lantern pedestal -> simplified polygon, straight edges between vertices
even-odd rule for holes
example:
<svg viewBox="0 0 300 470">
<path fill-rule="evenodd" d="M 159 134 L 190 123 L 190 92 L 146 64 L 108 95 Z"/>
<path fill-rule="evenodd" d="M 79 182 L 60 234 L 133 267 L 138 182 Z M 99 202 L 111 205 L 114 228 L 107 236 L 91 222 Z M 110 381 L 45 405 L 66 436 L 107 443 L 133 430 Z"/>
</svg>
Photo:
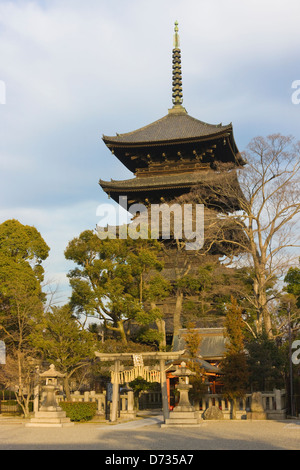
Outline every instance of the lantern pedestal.
<svg viewBox="0 0 300 470">
<path fill-rule="evenodd" d="M 180 395 L 179 402 L 170 413 L 169 418 L 165 420 L 165 423 L 161 425 L 162 428 L 169 427 L 199 427 L 200 423 L 199 414 L 191 404 L 189 400 L 189 390 L 193 387 L 189 383 L 189 376 L 195 375 L 195 373 L 186 368 L 186 364 L 182 361 L 180 368 L 174 373 L 175 377 L 177 375 L 179 379 L 179 383 L 176 386 L 177 391 L 178 389 Z"/>
<path fill-rule="evenodd" d="M 39 411 L 35 412 L 34 417 L 24 426 L 29 427 L 61 427 L 72 426 L 75 424 L 69 420 L 66 416 L 66 412 L 61 409 L 57 404 L 55 395 L 58 388 L 57 385 L 57 379 L 64 376 L 57 371 L 56 372 L 54 365 L 51 365 L 49 370 L 39 376 L 46 378 L 46 384 L 43 388 L 43 393 L 44 397 Z"/>
<path fill-rule="evenodd" d="M 69 420 L 66 416 L 66 412 L 62 411 L 39 411 L 35 413 L 34 418 L 31 418 L 30 422 L 25 425 L 27 427 L 61 427 L 72 426 L 75 424 Z"/>
</svg>

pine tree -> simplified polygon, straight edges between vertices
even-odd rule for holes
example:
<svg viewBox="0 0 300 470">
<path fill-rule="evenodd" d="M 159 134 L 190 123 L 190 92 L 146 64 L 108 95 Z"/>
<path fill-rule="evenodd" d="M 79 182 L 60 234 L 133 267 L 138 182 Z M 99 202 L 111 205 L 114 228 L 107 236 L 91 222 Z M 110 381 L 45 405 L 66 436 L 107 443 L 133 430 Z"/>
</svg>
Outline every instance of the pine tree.
<svg viewBox="0 0 300 470">
<path fill-rule="evenodd" d="M 228 341 L 227 350 L 222 365 L 222 370 L 224 375 L 223 380 L 224 385 L 223 390 L 224 396 L 232 401 L 233 407 L 233 417 L 235 417 L 236 409 L 236 400 L 243 397 L 246 392 L 248 377 L 247 357 L 244 348 L 244 337 L 243 328 L 242 311 L 238 304 L 236 299 L 231 298 L 231 302 L 228 306 L 225 322 L 226 334 L 225 334 Z"/>
</svg>

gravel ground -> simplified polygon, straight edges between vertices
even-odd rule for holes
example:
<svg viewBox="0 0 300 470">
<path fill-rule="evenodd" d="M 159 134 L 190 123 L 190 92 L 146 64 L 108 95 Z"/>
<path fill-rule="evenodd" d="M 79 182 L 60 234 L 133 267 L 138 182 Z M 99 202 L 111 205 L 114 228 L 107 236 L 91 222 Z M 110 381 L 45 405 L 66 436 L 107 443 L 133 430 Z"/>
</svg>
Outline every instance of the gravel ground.
<svg viewBox="0 0 300 470">
<path fill-rule="evenodd" d="M 203 421 L 198 428 L 180 428 L 164 429 L 160 427 L 162 417 L 158 416 L 125 423 L 116 424 L 88 423 L 76 424 L 72 427 L 62 428 L 27 428 L 22 420 L 0 418 L 0 450 L 81 450 L 128 451 L 127 454 L 136 451 L 163 451 L 238 450 L 300 450 L 300 420 L 270 421 Z"/>
</svg>

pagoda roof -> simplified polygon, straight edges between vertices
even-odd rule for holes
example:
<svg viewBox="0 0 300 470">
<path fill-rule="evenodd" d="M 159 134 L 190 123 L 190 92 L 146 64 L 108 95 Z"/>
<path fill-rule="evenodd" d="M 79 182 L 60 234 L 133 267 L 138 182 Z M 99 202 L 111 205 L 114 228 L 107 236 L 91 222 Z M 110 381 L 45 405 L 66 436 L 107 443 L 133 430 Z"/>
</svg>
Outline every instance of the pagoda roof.
<svg viewBox="0 0 300 470">
<path fill-rule="evenodd" d="M 165 188 L 174 188 L 190 186 L 199 183 L 208 181 L 208 172 L 200 171 L 200 172 L 172 174 L 140 177 L 124 180 L 118 180 L 104 181 L 100 179 L 99 183 L 103 189 L 107 192 L 110 190 L 115 191 L 119 190 L 138 191 L 147 189 L 148 191 Z M 224 177 L 220 175 L 214 174 L 213 176 L 213 180 L 219 179 L 218 176 L 222 178 Z"/>
<path fill-rule="evenodd" d="M 165 188 L 173 188 L 184 187 L 194 185 L 201 183 L 209 184 L 213 185 L 218 184 L 222 184 L 229 181 L 233 184 L 237 184 L 236 172 L 229 172 L 225 174 L 212 171 L 197 171 L 199 172 L 158 175 L 152 176 L 137 177 L 130 179 L 105 181 L 100 179 L 99 184 L 106 192 L 119 190 L 136 191 L 147 189 L 148 191 Z"/>
<path fill-rule="evenodd" d="M 225 125 L 219 124 L 209 124 L 188 115 L 184 108 L 180 107 L 178 111 L 173 109 L 168 114 L 152 123 L 131 132 L 115 135 L 117 136 L 103 136 L 103 140 L 108 147 L 139 147 L 153 145 L 161 145 L 173 143 L 208 140 L 219 137 L 225 134 L 232 135 L 232 124 Z"/>
<path fill-rule="evenodd" d="M 234 140 L 232 124 L 211 124 L 190 116 L 183 106 L 181 55 L 177 21 L 175 23 L 174 47 L 172 53 L 172 97 L 173 107 L 168 110 L 168 114 L 153 122 L 130 132 L 119 134 L 112 136 L 103 135 L 102 138 L 105 144 L 120 161 L 131 171 L 135 173 L 140 169 L 147 168 L 153 162 L 157 162 L 162 159 L 170 161 L 180 154 L 184 158 L 195 155 L 201 159 L 207 150 L 213 150 L 215 161 L 232 162 L 237 166 L 245 164 Z"/>
<path fill-rule="evenodd" d="M 166 199 L 171 200 L 187 192 L 189 192 L 194 188 L 201 187 L 201 192 L 206 204 L 210 203 L 219 207 L 230 207 L 237 211 L 240 207 L 238 196 L 243 197 L 240 194 L 236 170 L 224 173 L 212 171 L 200 171 L 189 173 L 170 174 L 140 177 L 124 180 L 118 180 L 104 181 L 100 179 L 99 184 L 105 192 L 117 202 L 120 196 L 127 196 L 131 199 L 141 201 L 147 198 L 151 203 L 161 201 L 162 196 Z"/>
</svg>

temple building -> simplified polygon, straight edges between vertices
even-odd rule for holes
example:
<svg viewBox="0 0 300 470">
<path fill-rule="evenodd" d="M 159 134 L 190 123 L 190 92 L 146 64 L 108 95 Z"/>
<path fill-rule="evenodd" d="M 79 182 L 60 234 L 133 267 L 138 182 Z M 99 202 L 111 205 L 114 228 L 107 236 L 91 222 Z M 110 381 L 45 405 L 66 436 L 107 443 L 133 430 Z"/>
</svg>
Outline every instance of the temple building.
<svg viewBox="0 0 300 470">
<path fill-rule="evenodd" d="M 238 149 L 234 138 L 232 124 L 210 124 L 189 115 L 183 104 L 181 60 L 181 51 L 179 41 L 178 24 L 176 21 L 172 57 L 173 64 L 172 81 L 172 107 L 164 117 L 134 131 L 114 136 L 103 136 L 103 141 L 114 157 L 119 159 L 125 167 L 133 173 L 133 177 L 125 180 L 99 181 L 100 185 L 107 195 L 117 202 L 121 196 L 126 196 L 128 204 L 140 203 L 146 205 L 179 202 L 187 202 L 186 197 L 194 192 L 200 195 L 200 201 L 204 204 L 206 213 L 228 213 L 239 209 L 239 203 L 234 191 L 223 190 L 224 187 L 239 188 L 236 170 L 242 168 L 245 163 Z M 184 276 L 186 272 L 195 274 L 202 261 L 195 252 L 179 252 L 174 244 L 173 248 L 170 240 L 164 240 L 165 246 L 171 249 L 171 255 L 165 257 L 165 268 L 162 274 L 168 279 L 173 281 Z M 182 326 L 181 315 L 184 302 L 184 294 L 177 291 L 160 303 L 166 323 L 166 335 L 173 338 Z M 218 258 L 224 254 L 224 247 L 212 242 L 208 255 Z M 216 326 L 213 324 L 203 324 L 201 326 Z M 177 311 L 176 320 L 173 314 Z M 191 299 L 197 303 L 197 298 Z"/>
</svg>

